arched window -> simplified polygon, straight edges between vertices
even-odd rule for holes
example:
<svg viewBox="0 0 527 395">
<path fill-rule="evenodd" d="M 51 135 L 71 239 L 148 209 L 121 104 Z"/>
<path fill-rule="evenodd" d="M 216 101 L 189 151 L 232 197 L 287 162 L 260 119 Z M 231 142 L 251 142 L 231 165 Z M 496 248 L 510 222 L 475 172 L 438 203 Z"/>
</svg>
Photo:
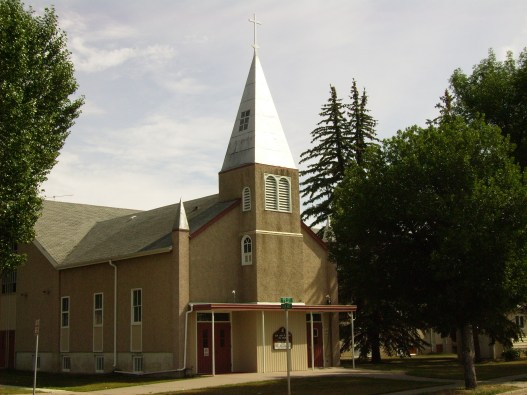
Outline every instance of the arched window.
<svg viewBox="0 0 527 395">
<path fill-rule="evenodd" d="M 278 205 L 277 202 L 277 181 L 275 177 L 271 175 L 267 175 L 265 178 L 265 210 L 277 210 Z"/>
<path fill-rule="evenodd" d="M 265 209 L 269 210 L 285 212 L 291 212 L 291 186 L 289 177 L 283 176 L 270 175 L 266 174 L 265 177 Z"/>
<path fill-rule="evenodd" d="M 251 265 L 252 263 L 252 241 L 250 237 L 246 235 L 246 236 L 242 237 L 241 246 L 241 251 L 242 265 Z"/>
<path fill-rule="evenodd" d="M 290 186 L 289 179 L 285 177 L 280 177 L 278 184 L 279 185 L 278 192 L 278 210 L 280 211 L 291 212 Z"/>
<path fill-rule="evenodd" d="M 244 187 L 242 193 L 242 211 L 250 211 L 251 209 L 251 191 L 249 187 Z"/>
</svg>

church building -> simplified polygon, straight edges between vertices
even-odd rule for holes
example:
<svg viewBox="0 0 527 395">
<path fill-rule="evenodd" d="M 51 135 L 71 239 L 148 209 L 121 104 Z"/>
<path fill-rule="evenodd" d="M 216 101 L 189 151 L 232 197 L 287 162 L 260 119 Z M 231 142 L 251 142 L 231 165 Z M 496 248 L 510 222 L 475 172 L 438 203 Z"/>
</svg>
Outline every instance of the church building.
<svg viewBox="0 0 527 395">
<path fill-rule="evenodd" d="M 0 300 L 0 368 L 33 369 L 36 333 L 39 337 L 38 365 L 41 371 L 87 373 L 128 372 L 132 373 L 179 372 L 198 374 L 217 374 L 231 372 L 269 372 L 286 370 L 286 347 L 290 343 L 292 371 L 339 365 L 339 313 L 352 313 L 356 306 L 338 305 L 336 266 L 329 261 L 326 244 L 300 219 L 299 176 L 266 81 L 258 55 L 255 50 L 223 164 L 219 172 L 217 194 L 146 211 L 104 207 L 45 200 L 42 214 L 36 225 L 36 240 L 18 248 L 28 256 L 27 262 L 15 272 L 3 276 Z M 293 298 L 288 314 L 289 336 L 285 329 L 286 312 L 280 302 L 283 297 Z"/>
</svg>

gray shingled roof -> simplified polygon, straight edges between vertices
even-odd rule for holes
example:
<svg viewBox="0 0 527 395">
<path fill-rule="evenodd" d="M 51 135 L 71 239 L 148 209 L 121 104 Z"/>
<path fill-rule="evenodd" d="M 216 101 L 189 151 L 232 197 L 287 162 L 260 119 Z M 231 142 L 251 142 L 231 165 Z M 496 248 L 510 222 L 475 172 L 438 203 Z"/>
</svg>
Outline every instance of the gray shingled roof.
<svg viewBox="0 0 527 395">
<path fill-rule="evenodd" d="M 36 241 L 54 261 L 53 264 L 58 268 L 94 263 L 136 255 L 152 253 L 172 247 L 171 233 L 176 219 L 179 203 L 147 211 L 142 211 L 49 201 L 45 201 L 42 215 L 36 225 Z M 191 234 L 197 231 L 237 201 L 218 202 L 218 194 L 184 202 Z"/>
</svg>

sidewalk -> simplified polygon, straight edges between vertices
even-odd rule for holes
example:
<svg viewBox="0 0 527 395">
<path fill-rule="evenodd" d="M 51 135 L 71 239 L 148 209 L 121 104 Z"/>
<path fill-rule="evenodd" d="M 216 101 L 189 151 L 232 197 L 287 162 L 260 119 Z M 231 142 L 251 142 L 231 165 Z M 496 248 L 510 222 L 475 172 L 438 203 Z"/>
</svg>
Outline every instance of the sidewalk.
<svg viewBox="0 0 527 395">
<path fill-rule="evenodd" d="M 37 389 L 41 393 L 64 395 L 138 395 L 155 394 L 165 392 L 174 392 L 227 385 L 232 385 L 260 381 L 285 379 L 287 375 L 283 372 L 274 372 L 272 373 L 236 373 L 211 376 L 202 376 L 189 379 L 184 379 L 151 384 L 88 392 L 75 392 L 59 390 Z M 396 380 L 431 381 L 437 381 L 439 385 L 435 387 L 391 393 L 394 395 L 401 395 L 422 394 L 440 390 L 456 388 L 464 384 L 459 381 L 455 382 L 451 380 L 423 378 L 423 377 L 408 376 L 401 372 L 381 372 L 373 370 L 359 369 L 354 370 L 338 367 L 303 371 L 296 371 L 291 373 L 291 377 L 336 376 L 343 375 L 360 377 L 381 378 Z M 522 388 L 508 393 L 516 395 L 527 394 L 527 374 L 523 375 L 507 377 L 489 381 L 480 381 L 479 384 L 491 383 L 508 384 Z M 526 381 L 513 381 L 524 378 Z"/>
</svg>

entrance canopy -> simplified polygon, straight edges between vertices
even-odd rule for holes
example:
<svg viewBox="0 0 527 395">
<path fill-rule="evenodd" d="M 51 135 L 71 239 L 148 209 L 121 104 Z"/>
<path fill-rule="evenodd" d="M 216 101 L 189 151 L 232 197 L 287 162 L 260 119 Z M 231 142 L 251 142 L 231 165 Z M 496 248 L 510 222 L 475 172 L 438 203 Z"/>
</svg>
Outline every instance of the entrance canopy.
<svg viewBox="0 0 527 395">
<path fill-rule="evenodd" d="M 281 311 L 281 303 L 190 303 L 191 308 L 195 311 Z M 328 312 L 354 312 L 358 309 L 356 305 L 313 305 L 293 304 L 292 308 L 288 310 L 291 312 L 317 312 L 321 313 Z"/>
</svg>

